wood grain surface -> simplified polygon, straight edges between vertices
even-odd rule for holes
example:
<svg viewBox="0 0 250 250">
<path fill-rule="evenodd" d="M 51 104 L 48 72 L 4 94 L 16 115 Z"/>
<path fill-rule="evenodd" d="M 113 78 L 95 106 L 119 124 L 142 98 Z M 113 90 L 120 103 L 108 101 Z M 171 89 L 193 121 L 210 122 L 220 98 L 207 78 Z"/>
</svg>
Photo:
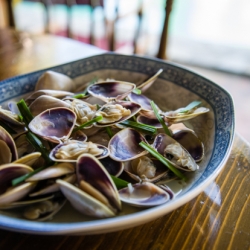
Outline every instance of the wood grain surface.
<svg viewBox="0 0 250 250">
<path fill-rule="evenodd" d="M 46 236 L 25 234 L 0 230 L 0 249 L 3 250 L 23 250 L 27 249 L 44 250 L 67 249 L 73 250 L 82 249 L 90 250 L 99 249 L 134 249 L 157 249 L 155 250 L 172 249 L 240 249 L 250 249 L 250 177 L 249 173 L 250 169 L 250 152 L 249 144 L 237 134 L 236 134 L 231 154 L 223 169 L 215 181 L 208 186 L 205 191 L 185 205 L 170 213 L 149 223 L 129 229 L 112 233 L 84 236 Z M 1 48 L 1 42 L 3 38 L 0 33 L 0 80 L 20 74 L 27 73 L 39 69 L 49 67 L 69 61 L 79 59 L 82 57 L 100 53 L 100 50 L 91 47 L 81 46 L 73 41 L 48 36 L 37 38 L 32 38 L 33 48 L 40 48 L 36 55 L 29 52 L 19 52 L 25 54 L 27 59 L 32 61 L 25 62 L 21 66 L 21 59 L 26 58 L 20 55 L 17 48 L 11 49 L 3 55 L 3 45 Z M 75 52 L 68 57 L 59 54 L 60 46 L 55 44 L 60 44 Z M 54 53 L 42 57 L 44 60 L 39 60 L 41 51 Z M 53 50 L 47 48 L 50 43 L 54 44 Z"/>
</svg>

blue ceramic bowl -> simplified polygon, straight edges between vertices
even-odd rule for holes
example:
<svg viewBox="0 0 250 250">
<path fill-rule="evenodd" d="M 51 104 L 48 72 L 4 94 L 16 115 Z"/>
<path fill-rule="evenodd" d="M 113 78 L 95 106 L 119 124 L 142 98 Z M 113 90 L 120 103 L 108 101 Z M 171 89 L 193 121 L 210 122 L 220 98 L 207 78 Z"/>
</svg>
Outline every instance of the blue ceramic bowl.
<svg viewBox="0 0 250 250">
<path fill-rule="evenodd" d="M 233 102 L 231 96 L 221 87 L 207 79 L 195 73 L 181 67 L 165 61 L 134 56 L 128 56 L 108 53 L 80 60 L 54 67 L 49 69 L 58 72 L 65 74 L 74 79 L 77 85 L 80 86 L 86 83 L 95 77 L 104 79 L 109 78 L 137 83 L 141 83 L 150 76 L 154 74 L 161 68 L 164 70 L 153 85 L 146 91 L 147 96 L 154 100 L 157 105 L 163 110 L 174 110 L 178 108 L 183 107 L 195 100 L 202 100 L 202 106 L 209 108 L 210 112 L 193 119 L 186 123 L 186 125 L 193 128 L 205 145 L 205 157 L 199 165 L 199 170 L 187 175 L 188 179 L 186 183 L 177 182 L 170 185 L 178 195 L 175 199 L 168 203 L 157 207 L 146 209 L 133 208 L 123 204 L 123 210 L 116 218 L 100 219 L 93 219 L 80 214 L 76 211 L 68 204 L 50 221 L 46 222 L 34 222 L 23 219 L 20 213 L 20 209 L 12 210 L 4 210 L 0 211 L 0 228 L 8 230 L 37 234 L 95 234 L 116 231 L 139 225 L 148 222 L 164 215 L 179 207 L 192 199 L 205 189 L 215 178 L 219 173 L 223 167 L 226 160 L 229 155 L 233 140 L 235 123 Z M 0 83 L 0 105 L 4 106 L 8 101 L 13 99 L 18 100 L 32 92 L 39 76 L 47 70 L 43 70 L 5 80 Z"/>
</svg>

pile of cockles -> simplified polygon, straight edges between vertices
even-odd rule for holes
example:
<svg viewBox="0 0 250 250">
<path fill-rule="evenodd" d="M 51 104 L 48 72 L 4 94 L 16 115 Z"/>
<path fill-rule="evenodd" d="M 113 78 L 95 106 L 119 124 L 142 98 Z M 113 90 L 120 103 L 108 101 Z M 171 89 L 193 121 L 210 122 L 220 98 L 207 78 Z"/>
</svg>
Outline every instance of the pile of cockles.
<svg viewBox="0 0 250 250">
<path fill-rule="evenodd" d="M 185 126 L 183 122 L 210 111 L 204 107 L 198 107 L 201 102 L 195 101 L 176 110 L 161 110 L 154 101 L 144 95 L 146 89 L 150 87 L 163 70 L 159 70 L 156 74 L 143 83 L 138 84 L 110 79 L 104 80 L 95 80 L 77 88 L 74 80 L 63 74 L 51 71 L 44 72 L 37 82 L 33 93 L 18 102 L 10 101 L 6 107 L 0 109 L 0 209 L 19 209 L 28 220 L 44 221 L 50 219 L 68 202 L 77 210 L 87 216 L 103 218 L 115 216 L 122 212 L 123 203 L 138 207 L 151 207 L 164 204 L 175 198 L 174 192 L 165 184 L 159 184 L 172 179 L 186 179 L 185 172 L 190 171 L 195 171 L 199 168 L 197 163 L 201 161 L 204 155 L 204 148 L 203 144 L 194 131 Z"/>
</svg>

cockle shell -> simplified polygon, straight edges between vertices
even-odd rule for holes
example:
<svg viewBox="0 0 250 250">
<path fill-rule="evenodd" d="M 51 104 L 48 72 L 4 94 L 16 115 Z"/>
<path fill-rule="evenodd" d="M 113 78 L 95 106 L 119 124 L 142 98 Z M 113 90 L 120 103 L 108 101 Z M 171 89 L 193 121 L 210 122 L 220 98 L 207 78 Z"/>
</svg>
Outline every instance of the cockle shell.
<svg viewBox="0 0 250 250">
<path fill-rule="evenodd" d="M 104 105 L 96 112 L 96 116 L 100 115 L 104 118 L 103 119 L 95 124 L 95 126 L 99 127 L 106 126 L 110 126 L 128 119 L 136 114 L 140 111 L 141 107 L 140 105 L 132 102 L 126 101 L 120 101 L 118 102 L 106 103 L 108 104 Z"/>
<path fill-rule="evenodd" d="M 78 157 L 83 153 L 87 153 L 92 154 L 98 158 L 103 158 L 108 156 L 110 152 L 109 151 L 105 146 L 86 141 L 86 142 L 74 140 L 69 140 L 65 142 L 58 145 L 51 151 L 49 156 L 53 161 L 60 162 L 76 162 Z"/>
<path fill-rule="evenodd" d="M 109 217 L 115 216 L 121 208 L 121 203 L 119 197 L 118 192 L 111 178 L 105 169 L 99 161 L 93 156 L 89 154 L 84 154 L 78 157 L 77 164 L 77 173 L 78 187 L 58 179 L 57 182 L 60 186 L 62 192 L 70 202 L 72 206 L 82 213 L 91 216 L 104 218 Z"/>
<path fill-rule="evenodd" d="M 170 124 L 177 123 L 192 119 L 199 115 L 204 114 L 210 111 L 209 110 L 209 109 L 204 107 L 201 107 L 194 109 L 187 113 L 184 113 L 178 112 L 182 110 L 182 108 L 178 109 L 174 111 L 162 112 L 163 117 L 164 115 L 164 120 L 168 123 Z"/>
<path fill-rule="evenodd" d="M 13 202 L 20 200 L 28 194 L 36 185 L 36 183 L 27 183 L 21 184 L 15 187 L 12 187 L 11 182 L 14 179 L 21 176 L 31 172 L 33 171 L 33 169 L 27 165 L 15 163 L 11 163 L 9 164 L 5 164 L 0 166 L 0 206 L 12 203 Z"/>
<path fill-rule="evenodd" d="M 137 88 L 142 90 L 142 92 L 145 92 L 148 88 L 152 87 L 151 86 L 162 72 L 163 72 L 163 69 L 159 69 L 154 75 L 147 80 L 143 82 L 144 83 L 138 85 Z"/>
<path fill-rule="evenodd" d="M 128 94 L 134 90 L 136 86 L 132 83 L 120 81 L 106 81 L 102 82 L 99 82 L 92 85 L 88 87 L 88 92 L 89 94 L 98 98 L 106 102 L 117 100 L 121 100 L 125 98 Z"/>
<path fill-rule="evenodd" d="M 0 140 L 4 142 L 2 142 L 3 148 L 0 150 L 2 150 L 6 149 L 6 154 L 10 155 L 9 154 L 9 151 L 12 153 L 11 154 L 10 156 L 11 160 L 11 161 L 15 161 L 18 157 L 17 149 L 14 141 L 9 133 L 1 126 L 0 127 Z M 10 148 L 8 152 L 6 145 Z"/>
<path fill-rule="evenodd" d="M 152 183 L 148 182 L 142 182 L 144 183 L 139 183 L 131 185 L 131 184 L 127 187 L 119 190 L 119 194 L 121 201 L 128 204 L 132 206 L 141 207 L 151 207 L 163 204 L 169 201 L 170 201 L 171 197 L 168 192 L 165 191 Z"/>
<path fill-rule="evenodd" d="M 75 90 L 75 84 L 73 80 L 69 77 L 67 75 L 52 71 L 47 71 L 41 75 L 38 80 L 35 87 L 35 91 L 45 89 L 60 90 L 74 92 Z"/>
<path fill-rule="evenodd" d="M 128 161 L 139 157 L 148 153 L 147 151 L 142 148 L 139 144 L 142 141 L 146 142 L 146 139 L 136 130 L 131 128 L 127 128 L 122 130 L 113 136 L 109 142 L 108 149 L 109 147 L 110 153 L 110 157 L 115 160 L 123 162 L 124 161 Z"/>
<path fill-rule="evenodd" d="M 64 140 L 67 140 L 71 134 L 72 131 L 75 125 L 76 120 L 76 116 L 74 112 L 72 110 L 65 108 L 52 108 L 54 109 L 49 109 L 41 113 L 34 118 L 28 125 L 30 130 L 34 133 L 40 136 L 46 140 L 48 140 L 52 142 L 59 143 Z"/>
<path fill-rule="evenodd" d="M 64 101 L 60 99 L 56 98 L 52 96 L 46 95 L 41 95 L 32 102 L 29 107 L 30 111 L 34 117 L 48 109 L 57 108 L 61 107 L 70 108 L 70 105 Z"/>
<path fill-rule="evenodd" d="M 194 171 L 198 169 L 199 167 L 195 162 L 195 161 L 185 148 L 181 146 L 178 142 L 171 137 L 165 134 L 161 133 L 159 133 L 155 138 L 153 145 L 154 148 L 162 155 L 172 164 L 177 168 L 187 171 Z"/>
<path fill-rule="evenodd" d="M 149 182 L 156 182 L 163 178 L 166 178 L 169 172 L 169 171 L 166 166 L 159 161 L 155 159 L 152 159 L 147 156 L 142 156 L 140 157 L 135 159 L 127 162 L 124 164 L 124 171 L 133 179 L 138 182 L 146 181 Z"/>
<path fill-rule="evenodd" d="M 38 90 L 34 92 L 26 98 L 25 97 L 25 102 L 29 105 L 35 100 L 39 97 L 43 95 L 48 95 L 57 98 L 62 99 L 67 96 L 74 96 L 74 93 L 66 91 L 60 90 L 56 90 L 44 89 L 42 90 Z"/>
</svg>

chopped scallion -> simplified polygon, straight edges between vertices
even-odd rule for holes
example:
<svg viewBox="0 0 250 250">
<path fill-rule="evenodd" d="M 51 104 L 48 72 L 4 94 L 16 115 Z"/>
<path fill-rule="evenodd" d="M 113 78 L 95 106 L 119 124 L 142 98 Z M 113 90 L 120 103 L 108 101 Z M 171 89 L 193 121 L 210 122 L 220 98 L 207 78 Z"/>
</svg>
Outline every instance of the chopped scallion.
<svg viewBox="0 0 250 250">
<path fill-rule="evenodd" d="M 86 95 L 81 93 L 79 94 L 77 94 L 73 96 L 73 98 L 78 99 L 84 98 Z"/>
<path fill-rule="evenodd" d="M 17 104 L 18 108 L 23 119 L 23 121 L 28 129 L 28 124 L 30 123 L 33 118 L 33 116 L 30 111 L 29 108 L 24 100 L 25 99 L 21 99 Z"/>
<path fill-rule="evenodd" d="M 156 117 L 161 124 L 163 128 L 165 133 L 170 136 L 171 136 L 171 134 L 167 126 L 164 121 L 160 115 L 154 102 L 152 100 L 150 103 Z"/>
<path fill-rule="evenodd" d="M 146 133 L 154 134 L 158 131 L 157 130 L 155 127 L 141 123 L 136 122 L 128 120 L 126 120 L 124 121 L 119 123 L 119 124 L 129 127 L 133 128 L 138 129 Z"/>
<path fill-rule="evenodd" d="M 102 116 L 98 116 L 89 121 L 73 129 L 73 132 L 77 131 L 85 127 L 87 127 L 93 124 L 94 123 L 99 121 L 103 119 L 103 117 Z"/>
<path fill-rule="evenodd" d="M 37 136 L 30 132 L 29 131 L 26 135 L 27 140 L 28 140 L 33 147 L 38 151 L 41 152 L 42 156 L 48 165 L 52 164 L 53 162 L 49 157 L 49 152 L 46 147 L 45 147 L 41 141 Z"/>
<path fill-rule="evenodd" d="M 135 88 L 132 92 L 135 94 L 140 95 L 141 94 L 141 90 L 137 88 Z"/>
<path fill-rule="evenodd" d="M 44 167 L 42 167 L 38 168 L 32 172 L 29 173 L 16 178 L 12 180 L 12 186 L 15 186 L 19 184 L 35 174 L 41 171 L 47 167 L 42 166 Z"/>
<path fill-rule="evenodd" d="M 120 188 L 128 187 L 126 186 L 130 183 L 126 181 L 112 175 L 110 175 L 117 188 L 118 189 L 122 189 Z"/>
<path fill-rule="evenodd" d="M 182 109 L 181 109 L 180 113 L 186 113 L 193 109 L 202 103 L 199 101 L 194 101 L 192 102 L 184 108 Z"/>
<path fill-rule="evenodd" d="M 113 137 L 113 133 L 110 127 L 105 127 L 106 131 L 109 136 L 109 138 L 112 138 Z"/>
</svg>

